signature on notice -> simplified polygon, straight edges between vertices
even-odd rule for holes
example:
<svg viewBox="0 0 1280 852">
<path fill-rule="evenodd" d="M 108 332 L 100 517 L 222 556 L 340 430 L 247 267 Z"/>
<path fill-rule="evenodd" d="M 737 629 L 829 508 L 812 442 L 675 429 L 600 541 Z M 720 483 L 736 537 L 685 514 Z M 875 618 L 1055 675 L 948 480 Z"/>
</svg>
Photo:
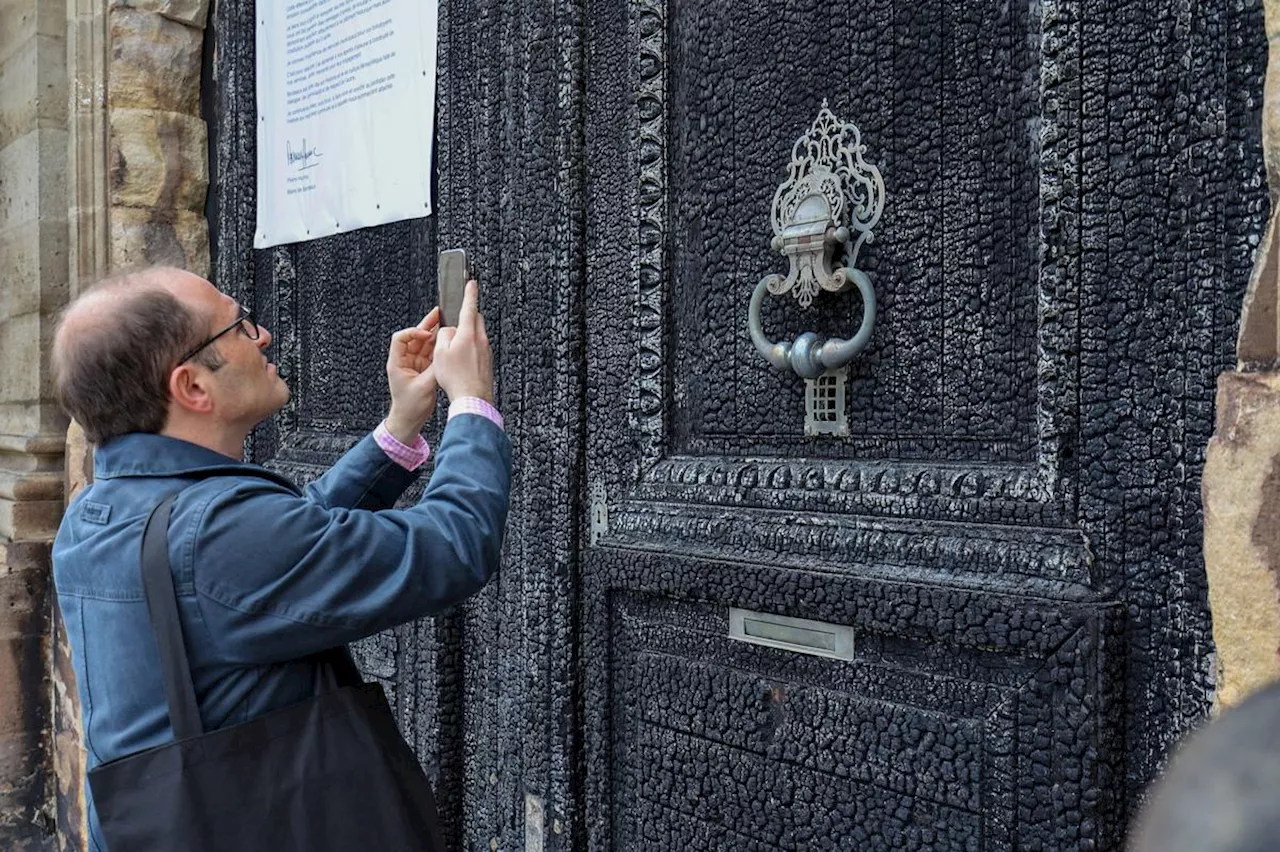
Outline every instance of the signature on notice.
<svg viewBox="0 0 1280 852">
<path fill-rule="evenodd" d="M 286 156 L 288 165 L 293 166 L 300 170 L 312 168 L 320 164 L 312 161 L 322 156 L 315 147 L 308 147 L 305 136 L 301 141 L 300 148 L 295 149 L 290 141 L 286 140 Z"/>
</svg>

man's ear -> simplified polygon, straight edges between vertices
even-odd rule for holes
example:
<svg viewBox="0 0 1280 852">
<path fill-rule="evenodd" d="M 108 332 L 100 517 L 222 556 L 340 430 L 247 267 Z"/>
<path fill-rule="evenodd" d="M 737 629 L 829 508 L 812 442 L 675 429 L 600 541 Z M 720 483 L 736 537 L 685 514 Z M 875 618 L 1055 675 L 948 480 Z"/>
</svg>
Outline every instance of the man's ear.
<svg viewBox="0 0 1280 852">
<path fill-rule="evenodd" d="M 189 364 L 183 364 L 174 369 L 169 376 L 169 392 L 174 404 L 181 410 L 193 413 L 202 414 L 210 413 L 213 408 L 213 401 L 208 380 L 209 376 L 207 371 L 198 369 Z"/>
</svg>

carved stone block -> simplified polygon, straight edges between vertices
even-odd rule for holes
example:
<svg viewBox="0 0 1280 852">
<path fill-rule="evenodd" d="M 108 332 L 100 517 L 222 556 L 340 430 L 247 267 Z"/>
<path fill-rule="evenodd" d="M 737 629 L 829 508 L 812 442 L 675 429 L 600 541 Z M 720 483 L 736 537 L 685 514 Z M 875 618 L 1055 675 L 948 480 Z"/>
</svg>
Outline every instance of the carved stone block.
<svg viewBox="0 0 1280 852">
<path fill-rule="evenodd" d="M 110 196 L 112 205 L 170 210 L 203 211 L 208 187 L 207 131 L 203 120 L 181 113 L 119 108 L 110 111 L 110 150 L 109 154 Z"/>
<path fill-rule="evenodd" d="M 203 215 L 187 211 L 130 207 L 112 207 L 110 211 L 111 263 L 113 267 L 126 268 L 147 265 L 173 265 L 207 277 L 209 270 L 209 238 L 207 222 Z"/>
<path fill-rule="evenodd" d="M 107 90 L 108 106 L 179 112 L 199 116 L 200 84 L 203 31 L 152 13 L 125 7 L 111 9 L 109 19 L 110 57 L 110 82 Z"/>
</svg>

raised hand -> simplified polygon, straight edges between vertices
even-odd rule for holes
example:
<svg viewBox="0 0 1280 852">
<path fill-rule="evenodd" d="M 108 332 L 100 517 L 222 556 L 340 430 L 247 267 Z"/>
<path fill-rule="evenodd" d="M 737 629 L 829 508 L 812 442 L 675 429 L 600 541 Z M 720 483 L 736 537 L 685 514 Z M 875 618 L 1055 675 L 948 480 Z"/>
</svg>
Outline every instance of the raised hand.
<svg viewBox="0 0 1280 852">
<path fill-rule="evenodd" d="M 436 379 L 451 400 L 467 397 L 478 397 L 492 403 L 494 398 L 492 355 L 483 317 L 478 310 L 478 284 L 472 280 L 467 282 L 457 328 L 441 328 L 436 336 L 433 368 Z"/>
<path fill-rule="evenodd" d="M 440 322 L 439 307 L 432 309 L 417 326 L 403 329 L 392 335 L 386 369 L 391 398 L 391 409 L 386 421 L 387 430 L 402 443 L 412 444 L 434 412 L 436 401 L 437 377 L 433 366 Z"/>
</svg>

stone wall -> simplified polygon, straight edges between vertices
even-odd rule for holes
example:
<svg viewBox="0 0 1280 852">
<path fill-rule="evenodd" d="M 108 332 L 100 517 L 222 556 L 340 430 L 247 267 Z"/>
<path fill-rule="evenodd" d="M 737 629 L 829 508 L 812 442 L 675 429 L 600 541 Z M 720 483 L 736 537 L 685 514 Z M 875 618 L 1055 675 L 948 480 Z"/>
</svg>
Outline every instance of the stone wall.
<svg viewBox="0 0 1280 852">
<path fill-rule="evenodd" d="M 210 267 L 208 226 L 203 214 L 208 184 L 206 127 L 199 114 L 204 29 L 208 15 L 208 0 L 73 0 L 68 43 L 73 92 L 70 147 L 72 266 L 79 281 L 91 281 L 114 269 L 157 264 L 179 266 L 207 276 Z M 65 635 L 55 610 L 52 660 L 54 771 L 58 849 L 66 851 L 85 849 L 84 762 L 77 693 Z M 92 451 L 74 422 L 66 434 L 66 494 L 71 498 L 91 480 Z"/>
<path fill-rule="evenodd" d="M 84 849 L 83 758 L 75 684 L 51 589 L 49 554 L 65 499 L 87 483 L 92 466 L 90 449 L 52 403 L 48 351 L 57 313 L 84 283 L 120 267 L 168 263 L 208 274 L 209 238 L 203 212 L 208 181 L 205 126 L 200 117 L 200 80 L 207 0 L 0 0 L 0 309 L 0 850 Z"/>
<path fill-rule="evenodd" d="M 204 29 L 208 13 L 208 0 L 109 0 L 109 50 L 107 99 L 111 263 L 113 267 L 165 264 L 182 267 L 207 276 L 209 268 L 208 225 L 203 214 L 208 184 L 207 132 L 199 111 Z"/>
<path fill-rule="evenodd" d="M 1260 243 L 1243 310 L 1237 349 L 1238 369 L 1219 377 L 1216 428 L 1207 450 L 1202 486 L 1206 566 L 1218 667 L 1217 702 L 1220 707 L 1234 705 L 1255 689 L 1280 678 L 1280 325 L 1280 222 L 1276 202 L 1280 192 L 1280 0 L 1264 0 L 1269 51 L 1263 110 L 1263 139 L 1273 217 Z"/>
<path fill-rule="evenodd" d="M 54 814 L 51 806 L 49 637 L 50 625 L 49 547 L 62 510 L 62 458 L 66 421 L 50 402 L 48 343 L 55 315 L 66 300 L 69 276 L 66 173 L 68 94 L 66 68 L 66 3 L 35 0 L 0 0 L 0 211 L 0 411 L 0 849 L 19 851 L 53 848 Z"/>
</svg>

